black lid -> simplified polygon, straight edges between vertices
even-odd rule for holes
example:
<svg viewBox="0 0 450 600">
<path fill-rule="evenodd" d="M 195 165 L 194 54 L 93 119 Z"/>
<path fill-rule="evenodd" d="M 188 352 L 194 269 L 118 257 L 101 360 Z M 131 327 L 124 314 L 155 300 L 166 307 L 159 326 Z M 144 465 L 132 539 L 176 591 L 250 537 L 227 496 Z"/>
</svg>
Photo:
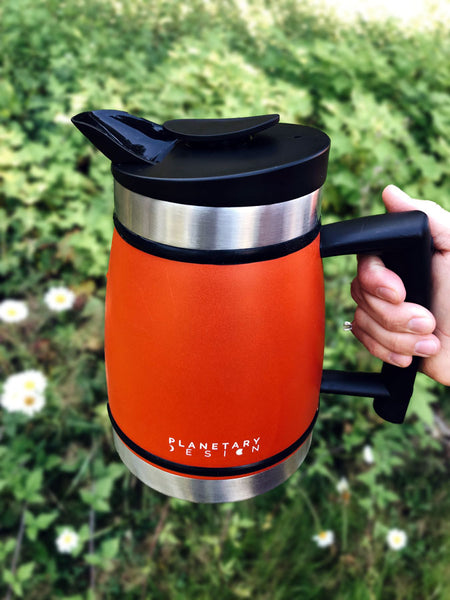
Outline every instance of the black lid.
<svg viewBox="0 0 450 600">
<path fill-rule="evenodd" d="M 330 139 L 325 133 L 315 128 L 299 125 L 278 123 L 278 114 L 234 119 L 192 119 L 168 121 L 161 126 L 119 111 L 94 111 L 75 116 L 72 122 L 113 162 L 112 171 L 116 180 L 127 189 L 149 197 L 186 204 L 213 206 L 237 206 L 270 204 L 300 197 L 320 188 L 325 183 Z"/>
</svg>

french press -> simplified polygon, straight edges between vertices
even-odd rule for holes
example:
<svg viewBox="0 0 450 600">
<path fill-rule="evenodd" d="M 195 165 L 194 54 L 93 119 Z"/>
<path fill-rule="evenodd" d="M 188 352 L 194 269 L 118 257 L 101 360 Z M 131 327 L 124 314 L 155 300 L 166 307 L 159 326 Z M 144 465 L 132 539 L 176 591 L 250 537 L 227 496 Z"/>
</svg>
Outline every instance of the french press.
<svg viewBox="0 0 450 600">
<path fill-rule="evenodd" d="M 388 421 L 402 423 L 412 393 L 418 358 L 406 369 L 384 364 L 381 373 L 349 373 L 323 370 L 325 307 L 322 257 L 353 253 L 376 253 L 404 279 L 408 301 L 429 305 L 431 242 L 427 217 L 419 211 L 374 216 L 320 226 L 320 199 L 326 176 L 330 139 L 317 128 L 279 122 L 279 115 L 224 119 L 180 119 L 157 124 L 121 111 L 101 110 L 78 114 L 71 120 L 86 137 L 111 160 L 114 183 L 114 229 L 107 279 L 105 330 L 105 355 L 110 417 L 116 449 L 126 466 L 143 482 L 164 494 L 197 502 L 222 502 L 246 499 L 270 490 L 287 479 L 305 459 L 318 413 L 320 392 L 373 397 L 375 412 Z"/>
</svg>

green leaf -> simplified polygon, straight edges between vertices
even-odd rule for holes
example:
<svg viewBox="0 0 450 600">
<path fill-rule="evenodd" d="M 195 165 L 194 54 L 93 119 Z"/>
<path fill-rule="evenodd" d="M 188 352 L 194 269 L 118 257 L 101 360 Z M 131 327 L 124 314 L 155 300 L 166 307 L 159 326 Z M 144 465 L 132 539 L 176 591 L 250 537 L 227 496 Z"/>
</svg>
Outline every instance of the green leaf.
<svg viewBox="0 0 450 600">
<path fill-rule="evenodd" d="M 106 559 L 112 559 L 116 557 L 118 553 L 119 549 L 119 538 L 111 538 L 113 539 L 105 540 L 101 545 L 100 550 L 100 554 Z"/>
<path fill-rule="evenodd" d="M 100 555 L 93 553 L 89 553 L 85 555 L 85 560 L 89 565 L 96 566 L 101 566 L 103 563 L 104 559 Z"/>
<path fill-rule="evenodd" d="M 114 479 L 111 477 L 104 477 L 95 481 L 94 486 L 94 494 L 104 499 L 108 498 L 111 493 L 114 483 Z"/>
<path fill-rule="evenodd" d="M 19 566 L 17 570 L 16 575 L 19 581 L 22 583 L 29 579 L 31 576 L 33 572 L 35 567 L 35 563 L 34 562 L 30 562 Z"/>
<path fill-rule="evenodd" d="M 368 486 L 370 490 L 373 490 L 377 484 L 376 483 L 376 471 L 373 467 L 365 472 L 358 475 L 357 478 L 360 481 L 364 483 Z"/>
<path fill-rule="evenodd" d="M 93 508 L 98 512 L 109 512 L 110 510 L 110 504 L 106 501 L 100 498 L 96 498 L 92 505 Z"/>
<path fill-rule="evenodd" d="M 21 597 L 23 596 L 23 591 L 21 583 L 18 579 L 8 568 L 3 571 L 3 578 L 6 584 L 10 584 L 11 588 L 15 594 Z"/>
<path fill-rule="evenodd" d="M 56 511 L 52 511 L 54 512 L 47 513 L 43 513 L 37 516 L 36 520 L 36 524 L 39 529 L 47 529 L 52 522 L 57 518 L 58 514 Z"/>
<path fill-rule="evenodd" d="M 30 511 L 26 511 L 25 514 L 26 536 L 32 541 L 35 541 L 37 537 L 38 529 L 36 522 L 36 519 Z"/>
<path fill-rule="evenodd" d="M 43 470 L 36 468 L 27 476 L 25 483 L 25 488 L 26 496 L 31 498 L 36 497 L 37 493 L 41 488 L 43 479 Z"/>
<path fill-rule="evenodd" d="M 84 524 L 80 529 L 78 533 L 79 533 L 79 536 L 80 542 L 86 542 L 90 537 L 90 533 L 89 526 L 86 524 Z"/>
<path fill-rule="evenodd" d="M 432 405 L 436 400 L 433 391 L 435 385 L 434 382 L 422 374 L 418 374 L 415 384 L 413 396 L 412 396 L 408 410 L 408 417 L 414 415 L 419 418 L 422 422 L 431 427 L 434 422 L 434 417 Z"/>
<path fill-rule="evenodd" d="M 16 545 L 16 540 L 13 538 L 8 538 L 4 543 L 0 544 L 0 561 L 4 560 L 8 555 L 9 553 L 13 551 Z"/>
<path fill-rule="evenodd" d="M 3 578 L 4 582 L 11 585 L 14 581 L 14 576 L 12 572 L 8 569 L 4 569 L 3 574 Z"/>
<path fill-rule="evenodd" d="M 96 498 L 95 494 L 90 490 L 81 489 L 79 493 L 83 501 L 84 502 L 89 505 L 93 505 L 94 501 L 95 502 Z"/>
</svg>

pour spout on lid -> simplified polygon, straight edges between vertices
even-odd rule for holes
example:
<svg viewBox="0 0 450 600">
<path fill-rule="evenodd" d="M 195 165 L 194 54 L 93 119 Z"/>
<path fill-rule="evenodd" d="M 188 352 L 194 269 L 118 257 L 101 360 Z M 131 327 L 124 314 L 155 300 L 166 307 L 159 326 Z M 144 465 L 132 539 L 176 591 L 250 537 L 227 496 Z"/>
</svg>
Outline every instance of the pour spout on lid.
<svg viewBox="0 0 450 600">
<path fill-rule="evenodd" d="M 97 110 L 80 113 L 72 118 L 73 123 L 94 145 L 98 149 L 115 164 L 125 163 L 148 164 L 152 165 L 161 161 L 171 150 L 177 142 L 178 138 L 158 124 L 132 115 L 124 111 L 110 110 Z"/>
</svg>

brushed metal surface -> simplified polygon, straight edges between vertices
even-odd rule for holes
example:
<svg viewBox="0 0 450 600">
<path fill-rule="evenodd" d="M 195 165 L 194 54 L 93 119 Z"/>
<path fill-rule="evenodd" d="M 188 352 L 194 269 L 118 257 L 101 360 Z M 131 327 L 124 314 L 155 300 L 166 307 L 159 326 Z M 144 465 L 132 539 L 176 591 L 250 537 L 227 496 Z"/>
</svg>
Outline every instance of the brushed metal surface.
<svg viewBox="0 0 450 600">
<path fill-rule="evenodd" d="M 283 461 L 268 469 L 250 475 L 225 479 L 210 479 L 194 478 L 175 474 L 158 468 L 144 460 L 134 453 L 128 447 L 113 430 L 113 435 L 115 447 L 122 461 L 133 474 L 145 484 L 159 492 L 169 496 L 198 503 L 212 503 L 229 502 L 245 500 L 269 491 L 287 480 L 297 469 L 306 457 L 311 443 L 312 432 L 296 451 Z"/>
<path fill-rule="evenodd" d="M 234 250 L 258 248 L 288 241 L 306 234 L 316 226 L 320 217 L 320 206 L 321 188 L 307 195 L 280 203 L 258 206 L 226 207 L 214 207 L 180 204 L 147 197 L 130 191 L 115 180 L 115 213 L 121 223 L 128 229 L 146 239 L 171 246 L 188 249 L 201 250 Z"/>
</svg>

